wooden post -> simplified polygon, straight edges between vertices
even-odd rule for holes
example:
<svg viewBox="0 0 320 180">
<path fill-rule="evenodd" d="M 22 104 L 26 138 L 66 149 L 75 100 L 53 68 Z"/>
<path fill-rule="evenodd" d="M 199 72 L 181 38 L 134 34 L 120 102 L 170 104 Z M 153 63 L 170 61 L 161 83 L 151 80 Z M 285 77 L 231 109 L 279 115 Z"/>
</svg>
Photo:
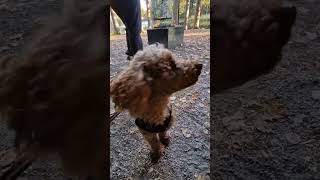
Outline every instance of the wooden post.
<svg viewBox="0 0 320 180">
<path fill-rule="evenodd" d="M 172 17 L 173 17 L 172 21 L 172 25 L 174 26 L 179 25 L 179 8 L 180 0 L 174 0 L 173 7 L 173 13 Z"/>
</svg>

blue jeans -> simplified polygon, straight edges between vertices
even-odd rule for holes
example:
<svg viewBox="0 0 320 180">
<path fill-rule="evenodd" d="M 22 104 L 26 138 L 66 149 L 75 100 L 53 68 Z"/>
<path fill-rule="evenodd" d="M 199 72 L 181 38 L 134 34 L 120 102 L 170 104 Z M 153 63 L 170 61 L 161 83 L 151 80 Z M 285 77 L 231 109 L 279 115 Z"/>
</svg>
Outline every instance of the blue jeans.
<svg viewBox="0 0 320 180">
<path fill-rule="evenodd" d="M 141 31 L 141 13 L 140 0 L 111 0 L 110 3 L 111 7 L 120 18 L 126 27 L 126 32 L 127 46 L 128 50 L 126 53 L 127 55 L 132 56 L 139 50 L 143 50 L 143 45 L 142 40 L 140 35 Z"/>
</svg>

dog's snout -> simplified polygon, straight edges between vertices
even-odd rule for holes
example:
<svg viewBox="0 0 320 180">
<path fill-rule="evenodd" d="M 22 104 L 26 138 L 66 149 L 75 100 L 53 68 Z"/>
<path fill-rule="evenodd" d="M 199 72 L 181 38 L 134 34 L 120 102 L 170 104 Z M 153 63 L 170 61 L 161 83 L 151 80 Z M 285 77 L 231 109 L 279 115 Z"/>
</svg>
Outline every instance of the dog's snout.
<svg viewBox="0 0 320 180">
<path fill-rule="evenodd" d="M 203 65 L 199 63 L 198 63 L 194 65 L 196 66 L 196 68 L 200 70 L 201 70 Z"/>
<path fill-rule="evenodd" d="M 199 63 L 195 64 L 195 65 L 197 73 L 197 75 L 200 75 L 202 68 L 203 65 Z"/>
</svg>

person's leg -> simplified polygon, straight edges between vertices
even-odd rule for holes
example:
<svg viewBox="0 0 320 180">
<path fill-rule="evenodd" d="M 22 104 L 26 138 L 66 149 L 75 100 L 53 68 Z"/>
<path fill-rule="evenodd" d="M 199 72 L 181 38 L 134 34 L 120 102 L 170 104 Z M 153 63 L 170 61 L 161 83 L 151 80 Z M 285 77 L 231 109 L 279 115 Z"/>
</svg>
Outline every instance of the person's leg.
<svg viewBox="0 0 320 180">
<path fill-rule="evenodd" d="M 140 0 L 137 0 L 137 1 L 139 4 L 137 7 L 139 9 L 136 11 L 140 12 L 137 14 L 137 18 L 133 21 L 137 21 L 136 22 L 132 22 L 132 25 L 130 25 L 129 30 L 130 34 L 129 35 L 130 40 L 130 45 L 132 49 L 132 55 L 133 55 L 138 51 L 143 49 L 143 45 L 141 37 L 141 15 L 140 6 Z"/>
<path fill-rule="evenodd" d="M 131 49 L 130 44 L 129 37 L 129 33 L 127 28 L 125 29 L 126 31 L 126 39 L 128 51 L 127 49 L 126 54 L 129 55 L 130 53 L 129 49 Z"/>
<path fill-rule="evenodd" d="M 128 54 L 127 59 L 128 60 L 130 61 L 132 58 L 134 54 L 134 52 L 132 48 L 132 43 L 130 37 L 130 32 L 126 27 L 126 40 L 128 49 L 125 53 L 127 56 Z"/>
<path fill-rule="evenodd" d="M 113 9 L 121 19 L 125 25 L 126 27 L 127 38 L 128 48 L 128 55 L 134 55 L 138 50 L 142 50 L 143 46 L 140 34 L 141 32 L 141 15 L 140 0 L 111 0 L 110 2 L 111 6 Z"/>
<path fill-rule="evenodd" d="M 141 11 L 140 0 L 133 0 L 133 1 L 135 5 L 134 12 L 134 18 L 130 19 L 130 21 L 128 24 L 129 28 L 129 32 L 130 44 L 132 48 L 132 55 L 134 55 L 138 50 L 142 50 L 143 48 L 142 40 L 140 35 L 141 31 Z"/>
</svg>

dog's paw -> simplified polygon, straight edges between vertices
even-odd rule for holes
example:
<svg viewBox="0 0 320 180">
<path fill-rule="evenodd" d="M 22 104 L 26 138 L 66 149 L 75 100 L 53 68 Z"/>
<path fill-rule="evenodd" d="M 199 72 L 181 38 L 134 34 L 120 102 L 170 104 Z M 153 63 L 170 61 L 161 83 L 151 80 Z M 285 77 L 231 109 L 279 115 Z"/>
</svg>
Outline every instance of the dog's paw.
<svg viewBox="0 0 320 180">
<path fill-rule="evenodd" d="M 166 147 L 168 147 L 170 143 L 170 137 L 162 137 L 164 138 L 160 138 L 160 142 Z"/>
<path fill-rule="evenodd" d="M 152 162 L 154 164 L 158 162 L 161 157 L 162 153 L 161 155 L 161 152 L 150 152 L 151 163 Z"/>
</svg>

